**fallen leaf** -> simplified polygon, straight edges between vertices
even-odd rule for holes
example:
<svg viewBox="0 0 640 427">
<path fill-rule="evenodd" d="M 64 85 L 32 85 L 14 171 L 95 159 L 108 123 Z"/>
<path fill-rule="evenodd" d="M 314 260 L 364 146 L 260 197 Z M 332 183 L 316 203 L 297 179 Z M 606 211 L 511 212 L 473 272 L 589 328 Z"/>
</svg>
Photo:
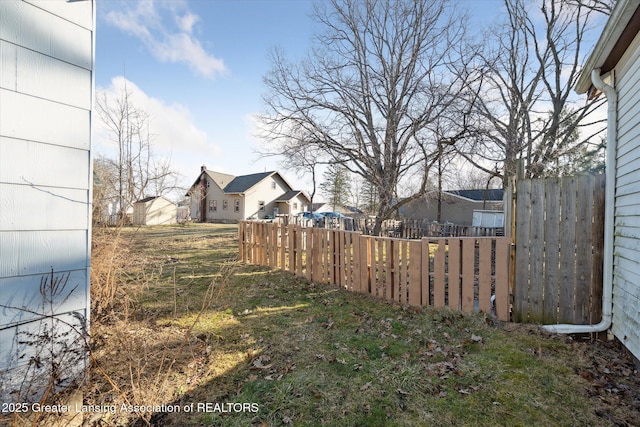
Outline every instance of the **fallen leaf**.
<svg viewBox="0 0 640 427">
<path fill-rule="evenodd" d="M 478 343 L 482 342 L 483 338 L 474 334 L 472 334 L 471 339 L 472 342 Z"/>
<path fill-rule="evenodd" d="M 360 391 L 364 391 L 371 387 L 372 383 L 373 382 L 367 382 L 367 383 L 360 387 Z"/>
</svg>

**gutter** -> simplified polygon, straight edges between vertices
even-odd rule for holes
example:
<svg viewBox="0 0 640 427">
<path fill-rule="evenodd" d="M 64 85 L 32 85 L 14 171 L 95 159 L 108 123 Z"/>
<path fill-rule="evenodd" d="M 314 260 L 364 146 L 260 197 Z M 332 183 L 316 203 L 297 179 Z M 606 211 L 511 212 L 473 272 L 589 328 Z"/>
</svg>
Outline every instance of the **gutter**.
<svg viewBox="0 0 640 427">
<path fill-rule="evenodd" d="M 607 133 L 606 166 L 605 209 L 604 232 L 603 288 L 602 311 L 602 319 L 600 323 L 592 325 L 579 325 L 567 324 L 545 325 L 541 327 L 545 330 L 552 333 L 572 334 L 577 333 L 595 333 L 607 330 L 611 327 L 612 322 L 613 272 L 613 250 L 615 186 L 615 178 L 617 147 L 617 93 L 615 88 L 604 83 L 600 76 L 601 69 L 599 68 L 591 71 L 591 79 L 594 86 L 605 94 L 608 102 Z"/>
</svg>

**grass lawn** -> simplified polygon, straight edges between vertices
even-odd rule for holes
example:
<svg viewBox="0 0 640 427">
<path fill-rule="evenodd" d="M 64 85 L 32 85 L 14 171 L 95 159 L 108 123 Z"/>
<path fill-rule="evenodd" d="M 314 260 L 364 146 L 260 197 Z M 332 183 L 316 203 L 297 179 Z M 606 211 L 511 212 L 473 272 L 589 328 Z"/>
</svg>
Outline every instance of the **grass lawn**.
<svg viewBox="0 0 640 427">
<path fill-rule="evenodd" d="M 308 283 L 290 274 L 235 262 L 238 246 L 235 225 L 197 225 L 123 229 L 117 238 L 112 231 L 97 231 L 96 244 L 118 238 L 118 296 L 115 303 L 95 318 L 92 327 L 94 370 L 84 398 L 86 404 L 118 406 L 114 413 L 93 414 L 97 425 L 220 426 L 418 426 L 422 425 L 529 426 L 640 425 L 638 375 L 624 354 L 613 344 L 550 336 L 533 327 L 512 324 L 500 325 L 484 314 L 468 315 L 448 310 L 418 309 L 403 307 L 324 285 Z M 133 405 L 165 405 L 164 412 L 151 413 L 132 410 Z M 120 410 L 122 404 L 129 405 L 131 410 Z M 619 373 L 615 379 L 605 375 Z"/>
</svg>

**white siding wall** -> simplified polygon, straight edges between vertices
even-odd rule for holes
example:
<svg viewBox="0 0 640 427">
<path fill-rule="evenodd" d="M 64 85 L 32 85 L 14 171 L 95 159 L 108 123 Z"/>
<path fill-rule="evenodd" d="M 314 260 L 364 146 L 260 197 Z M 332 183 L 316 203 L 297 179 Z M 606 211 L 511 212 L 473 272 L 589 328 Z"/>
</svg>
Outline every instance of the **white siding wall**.
<svg viewBox="0 0 640 427">
<path fill-rule="evenodd" d="M 613 331 L 616 336 L 636 357 L 640 359 L 640 36 L 639 34 L 616 67 L 616 88 L 619 94 L 618 115 L 618 130 L 615 211 L 614 264 Z"/>
<path fill-rule="evenodd" d="M 64 0 L 18 1 L 2 0 L 0 4 L 0 350 L 0 373 L 17 372 L 29 359 L 29 350 L 18 344 L 19 331 L 37 330 L 38 319 L 52 310 L 62 319 L 89 317 L 90 206 L 91 178 L 90 156 L 91 114 L 93 90 L 94 2 L 90 0 L 70 2 Z M 52 270 L 55 279 L 66 278 L 66 290 L 53 296 L 51 304 L 46 304 L 40 291 L 41 281 L 50 280 Z M 0 397 L 11 391 L 11 383 L 1 380 Z"/>
</svg>

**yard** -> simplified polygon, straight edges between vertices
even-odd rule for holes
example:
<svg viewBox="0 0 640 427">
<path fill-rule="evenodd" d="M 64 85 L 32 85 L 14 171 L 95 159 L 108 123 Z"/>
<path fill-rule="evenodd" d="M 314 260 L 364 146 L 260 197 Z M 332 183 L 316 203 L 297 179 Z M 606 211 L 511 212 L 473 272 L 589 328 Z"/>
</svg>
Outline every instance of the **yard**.
<svg viewBox="0 0 640 427">
<path fill-rule="evenodd" d="M 412 309 L 324 285 L 308 283 L 290 274 L 236 263 L 238 246 L 236 225 L 195 225 L 95 231 L 93 259 L 95 303 L 92 330 L 93 365 L 91 379 L 84 392 L 87 425 L 224 426 L 332 425 L 339 426 L 491 425 L 640 425 L 640 377 L 624 351 L 616 343 L 547 335 L 535 327 L 497 322 L 484 314 L 470 315 L 443 309 Z M 107 272 L 117 280 L 117 288 L 108 288 Z"/>
</svg>

